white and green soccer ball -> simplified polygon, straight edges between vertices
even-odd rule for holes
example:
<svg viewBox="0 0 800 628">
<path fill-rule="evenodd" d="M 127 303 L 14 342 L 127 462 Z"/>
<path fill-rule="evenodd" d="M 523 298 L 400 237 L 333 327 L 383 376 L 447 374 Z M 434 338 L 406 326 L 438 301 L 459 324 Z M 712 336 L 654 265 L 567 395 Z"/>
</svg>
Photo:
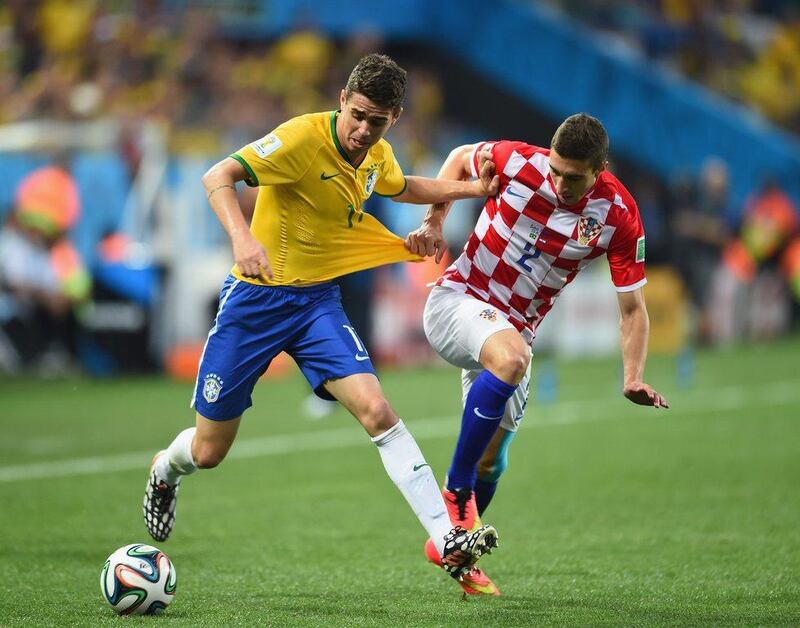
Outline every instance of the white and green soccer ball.
<svg viewBox="0 0 800 628">
<path fill-rule="evenodd" d="M 100 584 L 104 598 L 117 613 L 124 615 L 157 613 L 163 611 L 174 599 L 176 587 L 176 571 L 170 559 L 158 548 L 143 544 L 131 544 L 118 549 L 109 556 L 104 565 L 100 577 Z"/>
</svg>

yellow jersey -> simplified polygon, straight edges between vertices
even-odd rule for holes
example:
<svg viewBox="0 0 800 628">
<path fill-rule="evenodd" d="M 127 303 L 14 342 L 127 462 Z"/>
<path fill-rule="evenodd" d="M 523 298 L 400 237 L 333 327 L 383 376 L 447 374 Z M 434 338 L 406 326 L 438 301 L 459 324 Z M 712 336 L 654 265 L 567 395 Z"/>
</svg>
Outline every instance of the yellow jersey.
<svg viewBox="0 0 800 628">
<path fill-rule="evenodd" d="M 356 167 L 351 164 L 339 142 L 336 132 L 337 111 L 303 115 L 289 120 L 261 139 L 244 147 L 232 155 L 247 171 L 246 183 L 251 186 L 260 186 L 250 230 L 265 248 L 274 274 L 274 280 L 244 277 L 235 265 L 232 272 L 239 279 L 261 285 L 302 285 L 326 281 L 345 274 L 389 263 L 423 259 L 406 249 L 401 238 L 392 233 L 375 218 L 363 211 L 363 205 L 373 192 L 383 196 L 397 196 L 406 189 L 405 178 L 388 142 L 382 140 L 370 148 L 362 162 Z"/>
</svg>

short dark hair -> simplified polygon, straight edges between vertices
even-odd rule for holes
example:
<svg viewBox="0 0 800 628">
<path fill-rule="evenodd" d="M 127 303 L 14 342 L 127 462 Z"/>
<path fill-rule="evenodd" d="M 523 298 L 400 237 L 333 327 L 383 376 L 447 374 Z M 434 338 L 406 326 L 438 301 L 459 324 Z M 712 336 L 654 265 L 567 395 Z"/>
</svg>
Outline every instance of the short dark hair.
<svg viewBox="0 0 800 628">
<path fill-rule="evenodd" d="M 595 172 L 600 169 L 608 157 L 609 141 L 607 133 L 601 122 L 596 118 L 584 113 L 579 113 L 570 116 L 562 122 L 553 136 L 551 143 L 551 149 L 555 150 L 562 158 L 589 162 Z"/>
<path fill-rule="evenodd" d="M 353 93 L 359 93 L 381 106 L 396 110 L 401 107 L 405 95 L 407 84 L 407 72 L 387 55 L 373 53 L 362 58 L 352 71 L 346 85 L 345 90 L 348 100 Z"/>
</svg>

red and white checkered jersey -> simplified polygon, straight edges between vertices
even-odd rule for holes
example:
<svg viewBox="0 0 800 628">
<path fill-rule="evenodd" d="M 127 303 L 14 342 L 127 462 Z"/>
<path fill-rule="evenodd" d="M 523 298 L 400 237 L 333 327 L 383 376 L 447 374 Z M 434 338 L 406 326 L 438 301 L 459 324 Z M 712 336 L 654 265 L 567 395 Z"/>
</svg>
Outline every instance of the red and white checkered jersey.
<svg viewBox="0 0 800 628">
<path fill-rule="evenodd" d="M 528 340 L 532 341 L 537 325 L 551 308 L 563 288 L 572 281 L 581 269 L 603 254 L 607 255 L 613 282 L 619 292 L 632 291 L 646 284 L 644 269 L 644 231 L 636 203 L 626 188 L 610 172 L 602 171 L 595 184 L 579 202 L 571 206 L 560 205 L 549 171 L 549 150 L 519 142 L 500 141 L 478 144 L 471 156 L 472 174 L 476 176 L 478 153 L 485 148 L 490 150 L 501 182 L 497 196 L 488 199 L 463 252 L 436 283 L 465 292 L 499 309 Z"/>
</svg>

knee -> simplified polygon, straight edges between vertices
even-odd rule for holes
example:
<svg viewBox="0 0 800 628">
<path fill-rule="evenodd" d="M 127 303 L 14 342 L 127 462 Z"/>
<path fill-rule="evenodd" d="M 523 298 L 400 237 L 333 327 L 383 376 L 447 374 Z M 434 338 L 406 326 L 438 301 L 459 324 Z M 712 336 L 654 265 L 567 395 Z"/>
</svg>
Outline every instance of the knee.
<svg viewBox="0 0 800 628">
<path fill-rule="evenodd" d="M 388 401 L 384 397 L 380 396 L 368 400 L 364 405 L 359 417 L 360 421 L 366 430 L 371 435 L 377 435 L 387 430 L 397 423 L 397 418 Z"/>
<path fill-rule="evenodd" d="M 527 371 L 531 356 L 529 348 L 525 345 L 517 347 L 507 347 L 497 355 L 488 368 L 504 381 L 513 384 L 518 384 L 524 377 Z"/>
<path fill-rule="evenodd" d="M 513 382 L 514 384 L 518 384 L 524 377 L 527 371 L 531 357 L 530 350 L 525 346 L 521 351 L 514 353 L 510 358 L 507 365 L 509 372 L 509 377 Z"/>
</svg>

